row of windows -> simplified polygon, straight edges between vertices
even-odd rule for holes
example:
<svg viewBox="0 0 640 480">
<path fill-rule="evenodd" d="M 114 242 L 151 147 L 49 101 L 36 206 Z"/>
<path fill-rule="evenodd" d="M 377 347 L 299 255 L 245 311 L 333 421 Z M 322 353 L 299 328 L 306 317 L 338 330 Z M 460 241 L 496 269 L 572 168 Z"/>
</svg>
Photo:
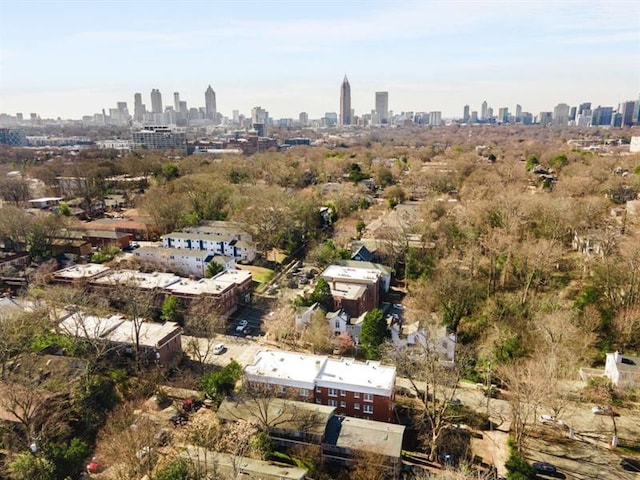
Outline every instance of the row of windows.
<svg viewBox="0 0 640 480">
<path fill-rule="evenodd" d="M 328 390 L 328 397 L 338 397 L 338 390 L 330 387 Z M 363 394 L 364 402 L 373 402 L 373 394 Z M 343 390 L 339 390 L 340 397 L 346 396 L 347 391 Z M 354 398 L 360 398 L 360 392 L 353 392 Z M 321 388 L 316 386 L 316 393 L 321 393 Z"/>
<path fill-rule="evenodd" d="M 369 404 L 364 404 L 362 407 L 362 411 L 366 414 L 373 414 L 373 406 Z M 339 403 L 335 400 L 329 399 L 328 402 L 328 406 L 333 407 L 337 407 Z M 353 409 L 359 411 L 361 407 L 360 403 L 354 403 Z M 344 401 L 341 401 L 339 406 L 342 408 L 346 408 L 348 404 Z M 321 403 L 321 399 L 316 399 L 316 403 Z"/>
</svg>

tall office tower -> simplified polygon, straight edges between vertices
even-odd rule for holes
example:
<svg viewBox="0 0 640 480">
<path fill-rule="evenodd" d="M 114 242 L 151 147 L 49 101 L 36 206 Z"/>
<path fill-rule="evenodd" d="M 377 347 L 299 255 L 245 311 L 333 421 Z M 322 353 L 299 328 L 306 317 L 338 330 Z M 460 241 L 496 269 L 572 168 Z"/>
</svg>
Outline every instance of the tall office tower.
<svg viewBox="0 0 640 480">
<path fill-rule="evenodd" d="M 592 119 L 591 126 L 610 126 L 612 122 L 613 111 L 613 107 L 605 107 L 599 106 L 592 110 Z"/>
<path fill-rule="evenodd" d="M 500 123 L 504 124 L 509 123 L 509 114 L 508 107 L 503 107 L 498 109 L 498 117 L 497 122 Z"/>
<path fill-rule="evenodd" d="M 152 89 L 151 93 L 151 97 L 152 113 L 155 114 L 163 114 L 162 97 L 160 91 L 157 89 Z"/>
<path fill-rule="evenodd" d="M 240 117 L 239 110 L 233 110 L 232 113 L 233 119 L 233 123 L 235 124 L 239 124 L 240 122 Z"/>
<path fill-rule="evenodd" d="M 554 108 L 553 117 L 553 125 L 562 125 L 567 126 L 569 119 L 569 114 L 570 106 L 564 103 L 560 103 Z"/>
<path fill-rule="evenodd" d="M 636 120 L 634 117 L 635 109 L 635 101 L 625 101 L 619 105 L 618 112 L 622 117 L 622 122 L 621 126 L 632 126 Z"/>
<path fill-rule="evenodd" d="M 470 107 L 469 105 L 465 105 L 463 109 L 463 121 L 464 123 L 468 123 L 470 119 Z"/>
<path fill-rule="evenodd" d="M 179 104 L 179 112 L 182 114 L 188 114 L 188 110 L 187 103 L 186 101 L 180 101 Z"/>
<path fill-rule="evenodd" d="M 578 115 L 582 115 L 585 110 L 591 110 L 591 102 L 586 102 L 579 105 L 577 112 Z"/>
<path fill-rule="evenodd" d="M 489 118 L 488 113 L 488 105 L 486 101 L 483 101 L 481 107 L 481 115 L 480 119 L 482 120 L 486 120 Z"/>
<path fill-rule="evenodd" d="M 378 119 L 379 124 L 385 124 L 389 123 L 388 100 L 388 92 L 375 92 L 375 109 Z"/>
<path fill-rule="evenodd" d="M 520 104 L 518 104 L 516 105 L 515 114 L 515 121 L 518 122 L 521 120 L 522 114 L 522 108 Z"/>
<path fill-rule="evenodd" d="M 174 98 L 174 111 L 177 112 L 175 113 L 180 112 L 180 97 L 179 92 L 174 92 L 173 96 Z"/>
<path fill-rule="evenodd" d="M 205 114 L 207 119 L 214 121 L 217 119 L 216 95 L 210 84 L 205 92 Z"/>
<path fill-rule="evenodd" d="M 142 103 L 142 93 L 134 93 L 134 120 L 137 122 L 142 122 L 145 113 L 145 107 Z"/>
<path fill-rule="evenodd" d="M 575 106 L 570 108 L 569 117 L 569 121 L 575 121 L 577 117 L 577 106 L 576 108 Z"/>
<path fill-rule="evenodd" d="M 302 127 L 308 126 L 309 120 L 308 113 L 306 112 L 301 112 L 299 115 L 299 122 Z"/>
<path fill-rule="evenodd" d="M 352 121 L 351 98 L 350 85 L 346 75 L 345 75 L 340 91 L 340 119 L 341 125 L 351 125 Z"/>
<path fill-rule="evenodd" d="M 469 123 L 476 124 L 474 123 L 478 123 L 478 112 L 476 111 L 472 111 L 471 114 L 469 121 Z"/>
<path fill-rule="evenodd" d="M 267 131 L 266 127 L 268 120 L 268 112 L 260 107 L 259 106 L 252 108 L 252 125 L 253 129 L 257 132 L 258 136 L 262 137 L 266 136 Z"/>
<path fill-rule="evenodd" d="M 433 112 L 429 112 L 429 120 L 428 124 L 430 125 L 437 126 L 441 125 L 442 121 L 441 120 L 441 112 L 439 111 L 431 111 Z"/>
<path fill-rule="evenodd" d="M 488 107 L 487 110 L 487 115 L 486 120 L 493 120 L 494 115 L 493 114 L 493 109 L 492 107 Z"/>
</svg>

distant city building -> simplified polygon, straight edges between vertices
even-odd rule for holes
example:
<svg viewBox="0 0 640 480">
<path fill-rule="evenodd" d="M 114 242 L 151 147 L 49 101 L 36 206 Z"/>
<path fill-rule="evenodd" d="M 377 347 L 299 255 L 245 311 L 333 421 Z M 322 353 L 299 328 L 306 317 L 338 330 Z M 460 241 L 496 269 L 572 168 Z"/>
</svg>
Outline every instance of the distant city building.
<svg viewBox="0 0 640 480">
<path fill-rule="evenodd" d="M 28 146 L 28 141 L 23 131 L 18 129 L 6 128 L 0 128 L 0 144 L 8 145 L 13 146 Z"/>
<path fill-rule="evenodd" d="M 205 113 L 206 119 L 211 120 L 215 122 L 217 118 L 217 114 L 216 95 L 210 84 L 205 92 Z"/>
<path fill-rule="evenodd" d="M 142 122 L 146 111 L 145 106 L 142 102 L 142 93 L 134 93 L 134 120 L 137 122 Z"/>
<path fill-rule="evenodd" d="M 554 108 L 553 117 L 553 125 L 562 125 L 567 126 L 569 119 L 569 114 L 570 106 L 564 103 L 560 103 Z"/>
<path fill-rule="evenodd" d="M 346 75 L 341 86 L 340 95 L 340 119 L 341 125 L 351 125 L 352 123 L 351 96 L 350 85 Z"/>
<path fill-rule="evenodd" d="M 434 126 L 438 126 L 442 124 L 441 113 L 440 111 L 432 111 L 434 112 L 429 112 L 429 119 L 428 124 Z"/>
<path fill-rule="evenodd" d="M 509 123 L 509 112 L 508 107 L 501 107 L 503 108 L 499 108 L 498 113 L 498 120 L 497 118 L 498 123 L 500 123 L 504 124 Z"/>
<path fill-rule="evenodd" d="M 610 126 L 612 123 L 613 111 L 613 107 L 603 107 L 599 106 L 592 111 L 592 119 L 591 126 Z"/>
<path fill-rule="evenodd" d="M 464 123 L 468 123 L 470 119 L 470 113 L 469 115 L 470 110 L 470 106 L 469 105 L 465 105 L 463 109 L 463 121 Z"/>
<path fill-rule="evenodd" d="M 575 121 L 577 117 L 577 107 L 571 107 L 569 114 L 569 121 Z"/>
<path fill-rule="evenodd" d="M 301 112 L 299 115 L 299 122 L 302 127 L 304 127 L 308 126 L 309 122 L 309 117 L 307 112 Z"/>
<path fill-rule="evenodd" d="M 171 149 L 180 150 L 186 153 L 186 133 L 174 131 L 167 127 L 161 126 L 148 126 L 143 129 L 132 132 L 132 142 L 133 148 L 147 148 L 153 150 Z"/>
<path fill-rule="evenodd" d="M 252 108 L 251 116 L 252 118 L 252 128 L 257 131 L 258 136 L 262 137 L 266 136 L 266 124 L 267 126 L 269 116 L 267 111 L 258 105 L 257 107 Z"/>
<path fill-rule="evenodd" d="M 471 114 L 470 118 L 468 122 L 471 123 L 478 123 L 479 120 L 477 111 L 472 111 Z"/>
<path fill-rule="evenodd" d="M 516 123 L 520 123 L 521 122 L 522 114 L 522 106 L 519 104 L 516 105 L 515 114 L 515 121 Z"/>
<path fill-rule="evenodd" d="M 388 100 L 388 92 L 375 92 L 375 109 L 378 119 L 378 124 L 385 124 L 389 123 Z"/>
<path fill-rule="evenodd" d="M 551 112 L 540 112 L 538 116 L 538 120 L 537 123 L 543 125 L 549 125 L 552 123 L 553 117 L 553 113 Z"/>
<path fill-rule="evenodd" d="M 591 110 L 591 102 L 585 102 L 580 104 L 577 110 L 577 114 L 580 115 L 582 115 L 585 110 Z M 572 108 L 575 109 L 575 107 Z"/>
<path fill-rule="evenodd" d="M 151 92 L 151 113 L 162 113 L 162 95 L 158 89 L 154 88 Z"/>
<path fill-rule="evenodd" d="M 173 96 L 174 100 L 174 109 L 176 112 L 180 112 L 180 97 L 179 92 L 174 92 Z"/>
<path fill-rule="evenodd" d="M 637 102 L 631 101 L 625 101 L 619 105 L 618 111 L 621 116 L 621 126 L 625 127 L 626 126 L 631 126 L 638 121 L 634 118 L 635 108 L 635 103 Z"/>
<path fill-rule="evenodd" d="M 482 121 L 489 120 L 488 105 L 486 101 L 483 101 L 481 107 L 481 116 L 480 118 Z"/>
</svg>

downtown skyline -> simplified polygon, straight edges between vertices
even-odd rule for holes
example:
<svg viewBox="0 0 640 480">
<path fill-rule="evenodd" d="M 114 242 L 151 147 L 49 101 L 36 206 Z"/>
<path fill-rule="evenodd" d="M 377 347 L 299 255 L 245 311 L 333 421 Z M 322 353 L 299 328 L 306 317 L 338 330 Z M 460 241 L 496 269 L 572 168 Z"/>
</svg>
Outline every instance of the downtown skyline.
<svg viewBox="0 0 640 480">
<path fill-rule="evenodd" d="M 464 104 L 479 105 L 485 98 L 491 105 L 514 107 L 518 103 L 531 112 L 547 111 L 560 102 L 576 105 L 584 101 L 615 106 L 626 99 L 636 99 L 640 90 L 640 8 L 635 2 L 573 2 L 565 4 L 534 2 L 507 6 L 501 2 L 315 3 L 206 3 L 195 2 L 156 4 L 140 2 L 115 8 L 113 3 L 25 2 L 10 0 L 0 4 L 0 112 L 9 114 L 37 112 L 43 118 L 79 118 L 114 106 L 117 101 L 126 102 L 133 111 L 134 92 L 142 92 L 144 102 L 150 110 L 149 93 L 153 87 L 163 92 L 165 106 L 174 90 L 191 106 L 204 106 L 203 88 L 210 84 L 216 93 L 217 111 L 229 117 L 234 109 L 245 113 L 260 104 L 274 117 L 296 118 L 302 110 L 315 119 L 327 112 L 339 112 L 340 79 L 347 75 L 351 86 L 351 105 L 357 116 L 375 109 L 375 91 L 389 91 L 389 111 L 441 111 L 444 117 L 460 117 Z"/>
</svg>

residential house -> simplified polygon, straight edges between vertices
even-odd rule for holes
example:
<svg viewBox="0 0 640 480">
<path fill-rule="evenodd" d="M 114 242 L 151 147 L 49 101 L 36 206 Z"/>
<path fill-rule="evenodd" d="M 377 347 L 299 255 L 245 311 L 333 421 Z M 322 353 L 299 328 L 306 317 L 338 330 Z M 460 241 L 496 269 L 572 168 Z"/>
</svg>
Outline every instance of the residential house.
<svg viewBox="0 0 640 480">
<path fill-rule="evenodd" d="M 320 305 L 316 302 L 310 306 L 304 306 L 296 308 L 295 319 L 295 327 L 296 331 L 300 331 L 306 326 L 310 324 L 313 317 L 316 312 L 321 311 Z"/>
<path fill-rule="evenodd" d="M 333 407 L 340 414 L 387 422 L 391 422 L 393 418 L 395 381 L 396 375 L 395 367 L 386 366 L 374 361 L 358 362 L 353 359 L 344 358 L 337 360 L 325 356 L 307 355 L 277 350 L 265 350 L 257 353 L 252 364 L 245 367 L 245 381 L 271 386 L 276 395 Z"/>
<path fill-rule="evenodd" d="M 173 322 L 158 323 L 146 321 L 138 322 L 127 320 L 122 315 L 112 315 L 108 317 L 93 316 L 77 311 L 70 314 L 59 323 L 58 327 L 61 333 L 74 337 L 95 341 L 105 342 L 113 346 L 122 353 L 129 353 L 136 347 L 136 341 L 141 350 L 142 359 L 150 363 L 154 362 L 166 366 L 178 361 L 182 352 L 181 340 L 182 330 L 178 324 Z"/>
<path fill-rule="evenodd" d="M 28 201 L 28 203 L 30 208 L 45 209 L 49 209 L 49 208 L 57 206 L 59 202 L 63 200 L 63 197 L 41 197 L 39 198 L 32 199 Z"/>
<path fill-rule="evenodd" d="M 86 230 L 82 232 L 82 238 L 96 248 L 115 247 L 122 249 L 126 248 L 129 246 L 132 239 L 132 235 L 127 233 L 107 230 Z"/>
<path fill-rule="evenodd" d="M 355 249 L 351 256 L 351 260 L 355 261 L 364 262 L 372 262 L 374 256 L 365 245 L 360 244 L 352 246 L 356 248 Z"/>
<path fill-rule="evenodd" d="M 29 254 L 26 252 L 4 252 L 0 251 L 0 270 L 7 269 L 23 270 L 30 262 Z"/>
<path fill-rule="evenodd" d="M 174 273 L 187 276 L 194 276 L 198 278 L 205 277 L 209 263 L 213 261 L 220 265 L 224 270 L 235 269 L 235 260 L 230 257 L 226 257 L 219 255 L 215 255 L 205 250 L 193 250 L 159 247 L 140 247 L 134 253 L 135 257 L 145 262 L 155 265 L 161 269 Z"/>
<path fill-rule="evenodd" d="M 615 387 L 640 387 L 640 356 L 625 355 L 617 352 L 606 354 L 605 375 Z"/>
</svg>

